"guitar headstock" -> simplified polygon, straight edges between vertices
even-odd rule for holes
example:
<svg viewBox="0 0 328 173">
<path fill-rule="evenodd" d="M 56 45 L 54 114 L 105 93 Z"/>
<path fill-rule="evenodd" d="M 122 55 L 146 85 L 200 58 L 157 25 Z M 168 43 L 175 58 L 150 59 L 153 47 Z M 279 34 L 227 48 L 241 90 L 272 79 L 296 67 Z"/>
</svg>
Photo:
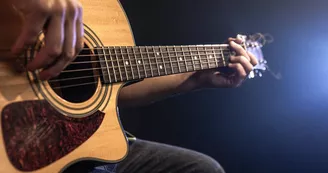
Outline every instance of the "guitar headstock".
<svg viewBox="0 0 328 173">
<path fill-rule="evenodd" d="M 264 35 L 259 33 L 260 34 L 249 35 L 251 36 L 241 35 L 237 35 L 237 38 L 243 40 L 243 45 L 242 45 L 245 49 L 247 51 L 251 53 L 257 58 L 258 62 L 258 64 L 254 67 L 253 71 L 249 74 L 248 78 L 262 77 L 262 73 L 268 69 L 267 61 L 265 60 L 263 55 L 262 48 L 268 41 L 268 40 Z"/>
</svg>

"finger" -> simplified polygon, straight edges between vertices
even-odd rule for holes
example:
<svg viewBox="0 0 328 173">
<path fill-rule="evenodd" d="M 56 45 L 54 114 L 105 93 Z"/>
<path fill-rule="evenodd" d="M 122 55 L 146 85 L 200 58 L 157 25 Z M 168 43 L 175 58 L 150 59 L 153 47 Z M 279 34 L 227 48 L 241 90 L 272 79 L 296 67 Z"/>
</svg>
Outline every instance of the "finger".
<svg viewBox="0 0 328 173">
<path fill-rule="evenodd" d="M 33 45 L 36 41 L 46 22 L 48 16 L 41 13 L 34 12 L 26 16 L 22 30 L 19 36 L 17 41 L 15 43 L 12 48 L 12 53 L 17 55 L 21 53 L 23 50 L 29 46 Z"/>
<path fill-rule="evenodd" d="M 256 55 L 251 54 L 253 53 L 247 52 L 250 58 L 250 63 L 254 66 L 256 66 L 258 63 L 258 59 L 254 56 Z"/>
<path fill-rule="evenodd" d="M 239 44 L 242 44 L 243 42 L 243 40 L 236 38 L 234 38 L 230 37 L 229 39 L 228 37 L 228 42 L 232 42 L 231 41 L 235 42 Z"/>
<path fill-rule="evenodd" d="M 48 26 L 47 34 L 45 36 L 45 45 L 36 56 L 27 66 L 28 70 L 32 71 L 38 69 L 42 68 L 46 68 L 49 65 L 54 62 L 56 58 L 60 56 L 62 52 L 62 46 L 64 38 L 64 11 L 62 14 L 58 14 L 52 17 Z"/>
<path fill-rule="evenodd" d="M 241 64 L 242 67 L 247 74 L 253 70 L 253 66 L 246 57 L 242 56 L 231 56 L 230 59 L 231 62 L 237 64 Z"/>
<path fill-rule="evenodd" d="M 230 44 L 231 48 L 235 50 L 237 54 L 237 55 L 241 55 L 245 57 L 250 61 L 250 57 L 248 55 L 246 51 L 242 46 L 238 44 L 233 41 L 231 41 Z"/>
<path fill-rule="evenodd" d="M 229 65 L 228 66 L 233 69 L 235 70 L 238 75 L 236 77 L 235 75 L 234 81 L 235 79 L 234 83 L 238 85 L 240 83 L 247 77 L 247 74 L 245 70 L 241 64 L 235 63 L 229 63 Z"/>
<path fill-rule="evenodd" d="M 83 49 L 84 45 L 83 39 L 84 37 L 84 33 L 83 18 L 82 20 L 83 16 L 83 12 L 82 5 L 79 5 L 78 8 L 78 14 L 76 22 L 76 54 L 77 54 Z"/>
<path fill-rule="evenodd" d="M 47 69 L 43 71 L 39 74 L 40 79 L 43 80 L 49 80 L 49 79 L 59 75 L 59 74 L 62 70 L 62 69 L 66 67 L 68 63 L 68 60 L 66 58 L 62 57 L 54 64 L 54 65 Z"/>
<path fill-rule="evenodd" d="M 69 63 L 75 58 L 75 52 L 76 36 L 76 32 L 75 34 L 76 28 L 76 14 L 72 14 L 67 17 L 70 19 L 66 19 L 65 28 L 65 38 L 64 42 L 63 51 L 59 60 L 50 67 L 44 70 L 40 73 L 40 77 L 42 80 L 46 80 L 56 76 L 63 70 L 64 70 Z"/>
</svg>

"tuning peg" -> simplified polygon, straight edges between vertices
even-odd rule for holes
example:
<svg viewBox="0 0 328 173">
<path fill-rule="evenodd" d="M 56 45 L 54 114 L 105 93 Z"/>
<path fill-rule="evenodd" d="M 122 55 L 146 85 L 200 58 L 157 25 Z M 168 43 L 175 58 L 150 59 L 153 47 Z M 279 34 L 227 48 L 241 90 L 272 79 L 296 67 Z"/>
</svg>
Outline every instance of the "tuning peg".
<svg viewBox="0 0 328 173">
<path fill-rule="evenodd" d="M 254 71 L 251 71 L 249 75 L 248 76 L 249 79 L 251 79 L 255 77 L 255 75 Z"/>
<path fill-rule="evenodd" d="M 263 59 L 258 62 L 261 64 L 267 64 L 267 61 L 264 59 Z"/>
</svg>

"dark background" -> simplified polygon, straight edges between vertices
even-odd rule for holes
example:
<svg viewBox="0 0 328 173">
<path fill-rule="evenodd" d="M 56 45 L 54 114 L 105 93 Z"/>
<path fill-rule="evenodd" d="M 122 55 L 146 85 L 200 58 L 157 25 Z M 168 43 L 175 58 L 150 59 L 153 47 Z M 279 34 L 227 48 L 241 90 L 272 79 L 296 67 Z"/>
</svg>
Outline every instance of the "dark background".
<svg viewBox="0 0 328 173">
<path fill-rule="evenodd" d="M 222 43 L 229 37 L 233 37 L 238 33 L 252 33 L 256 32 L 269 33 L 274 36 L 275 41 L 262 49 L 273 71 L 282 73 L 282 79 L 277 80 L 267 72 L 262 78 L 247 81 L 241 88 L 208 90 L 191 93 L 167 99 L 145 107 L 131 110 L 122 110 L 121 114 L 124 128 L 140 138 L 176 145 L 196 150 L 214 157 L 225 169 L 229 173 L 275 173 L 279 172 L 316 173 L 328 173 L 328 167 L 328 83 L 327 79 L 328 49 L 328 1 L 322 0 L 303 1 L 263 0 L 204 0 L 200 1 L 192 0 L 121 0 L 131 23 L 137 45 L 160 45 Z"/>
</svg>

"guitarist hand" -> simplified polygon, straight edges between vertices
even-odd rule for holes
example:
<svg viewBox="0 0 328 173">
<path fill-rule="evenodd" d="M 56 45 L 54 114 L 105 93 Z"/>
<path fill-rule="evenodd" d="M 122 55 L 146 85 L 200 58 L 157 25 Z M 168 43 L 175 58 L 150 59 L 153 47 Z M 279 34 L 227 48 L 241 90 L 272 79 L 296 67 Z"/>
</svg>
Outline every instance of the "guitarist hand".
<svg viewBox="0 0 328 173">
<path fill-rule="evenodd" d="M 229 38 L 228 41 L 231 48 L 233 50 L 236 52 L 236 56 L 231 56 L 229 66 L 228 64 L 229 69 L 233 71 L 233 73 L 228 75 L 221 72 L 217 69 L 213 69 L 205 71 L 199 71 L 192 75 L 192 78 L 195 78 L 194 82 L 197 88 L 215 88 L 222 87 L 220 88 L 234 87 L 238 87 L 241 85 L 248 75 L 258 63 L 257 58 L 252 54 L 248 52 L 238 44 L 241 44 L 243 41 L 235 38 Z"/>
<path fill-rule="evenodd" d="M 78 0 L 13 0 L 13 4 L 16 9 L 21 12 L 24 17 L 24 21 L 23 28 L 18 39 L 12 48 L 12 52 L 17 55 L 29 46 L 33 45 L 37 39 L 39 32 L 43 30 L 45 34 L 45 46 L 42 48 L 33 61 L 28 64 L 27 68 L 32 71 L 39 69 L 44 69 L 40 74 L 40 78 L 44 80 L 57 76 L 75 57 L 83 47 L 83 37 L 84 33 L 82 19 L 82 6 Z"/>
</svg>

